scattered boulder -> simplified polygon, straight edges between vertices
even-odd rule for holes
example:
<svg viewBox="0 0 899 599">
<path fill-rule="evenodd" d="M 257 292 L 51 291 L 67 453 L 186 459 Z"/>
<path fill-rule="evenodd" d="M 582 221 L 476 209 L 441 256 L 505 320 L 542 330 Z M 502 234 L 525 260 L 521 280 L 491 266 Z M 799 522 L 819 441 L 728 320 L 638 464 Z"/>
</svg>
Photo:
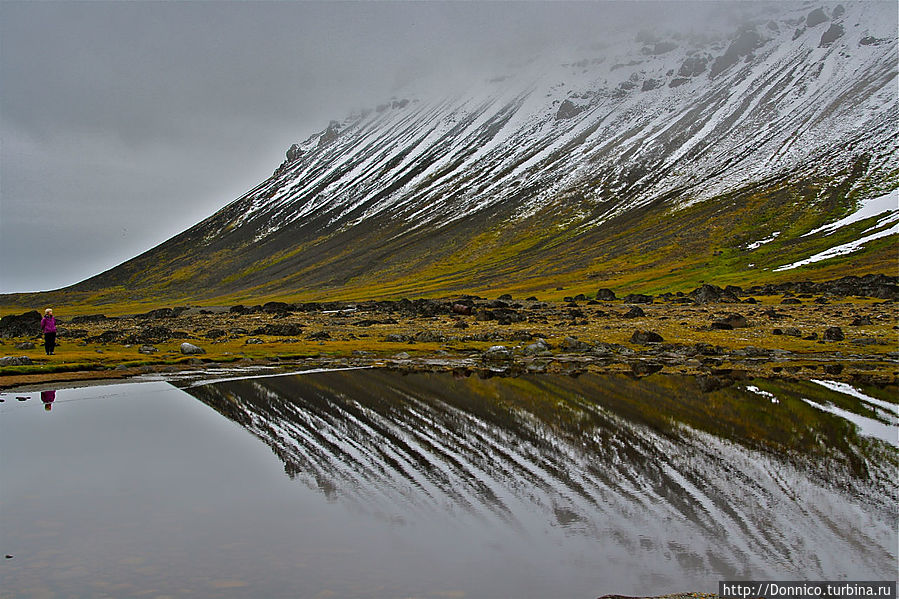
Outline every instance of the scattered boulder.
<svg viewBox="0 0 899 599">
<path fill-rule="evenodd" d="M 158 352 L 157 348 L 151 345 L 141 345 L 138 349 L 138 353 L 143 354 L 149 355 Z"/>
<path fill-rule="evenodd" d="M 613 290 L 605 288 L 598 290 L 596 294 L 596 300 L 601 301 L 614 301 L 617 299 L 616 295 Z"/>
<path fill-rule="evenodd" d="M 745 328 L 749 326 L 745 317 L 737 313 L 733 313 L 727 315 L 727 316 L 712 323 L 712 328 L 715 329 L 729 330 L 737 328 Z"/>
<path fill-rule="evenodd" d="M 833 326 L 826 329 L 823 334 L 823 339 L 830 341 L 842 341 L 846 338 L 840 327 Z"/>
<path fill-rule="evenodd" d="M 180 352 L 185 355 L 196 355 L 205 354 L 206 352 L 204 349 L 188 342 L 183 342 L 180 347 Z"/>
<path fill-rule="evenodd" d="M 642 294 L 629 294 L 623 298 L 623 302 L 627 304 L 649 304 L 653 303 L 653 297 L 648 295 Z"/>
<path fill-rule="evenodd" d="M 867 316 L 863 316 L 861 317 L 857 317 L 851 322 L 851 326 L 868 326 L 873 324 L 871 319 Z"/>
<path fill-rule="evenodd" d="M 624 318 L 632 319 L 635 318 L 644 317 L 645 313 L 643 309 L 638 306 L 632 306 L 629 311 L 621 315 Z"/>
<path fill-rule="evenodd" d="M 311 340 L 327 340 L 331 339 L 331 335 L 326 331 L 317 331 L 319 332 L 314 332 L 310 334 L 307 338 Z"/>
<path fill-rule="evenodd" d="M 527 345 L 523 350 L 524 355 L 539 355 L 548 353 L 550 351 L 550 347 L 548 343 L 542 338 L 538 338 L 534 343 Z"/>
<path fill-rule="evenodd" d="M 633 334 L 630 340 L 633 343 L 645 345 L 655 343 L 659 343 L 664 342 L 663 337 L 656 332 L 650 331 L 637 330 Z"/>
<path fill-rule="evenodd" d="M 465 315 L 472 315 L 472 306 L 458 303 L 454 303 L 451 310 L 454 314 Z"/>
<path fill-rule="evenodd" d="M 35 349 L 35 345 L 34 343 L 29 341 L 24 341 L 26 342 L 22 342 L 15 345 L 15 348 L 21 350 L 28 350 Z"/>
<path fill-rule="evenodd" d="M 560 347 L 562 350 L 572 352 L 584 352 L 590 350 L 591 348 L 590 344 L 579 340 L 575 337 L 568 336 L 561 342 Z"/>
</svg>

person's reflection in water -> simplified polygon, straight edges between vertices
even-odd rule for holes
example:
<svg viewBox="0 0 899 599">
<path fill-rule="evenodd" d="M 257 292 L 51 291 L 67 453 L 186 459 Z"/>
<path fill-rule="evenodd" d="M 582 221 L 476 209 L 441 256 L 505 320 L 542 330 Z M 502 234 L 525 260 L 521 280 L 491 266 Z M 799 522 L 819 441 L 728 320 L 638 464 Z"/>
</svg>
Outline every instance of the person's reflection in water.
<svg viewBox="0 0 899 599">
<path fill-rule="evenodd" d="M 43 403 L 45 411 L 51 411 L 53 402 L 55 401 L 56 391 L 54 390 L 47 390 L 41 392 L 41 400 Z"/>
</svg>

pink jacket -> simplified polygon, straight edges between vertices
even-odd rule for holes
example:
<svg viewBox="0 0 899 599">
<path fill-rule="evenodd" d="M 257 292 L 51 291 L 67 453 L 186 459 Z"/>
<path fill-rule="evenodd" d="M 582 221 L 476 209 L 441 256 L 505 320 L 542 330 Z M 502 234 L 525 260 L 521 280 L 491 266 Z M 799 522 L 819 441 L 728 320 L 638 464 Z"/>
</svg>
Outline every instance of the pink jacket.
<svg viewBox="0 0 899 599">
<path fill-rule="evenodd" d="M 57 333 L 55 318 L 53 316 L 45 317 L 41 320 L 41 333 Z"/>
</svg>

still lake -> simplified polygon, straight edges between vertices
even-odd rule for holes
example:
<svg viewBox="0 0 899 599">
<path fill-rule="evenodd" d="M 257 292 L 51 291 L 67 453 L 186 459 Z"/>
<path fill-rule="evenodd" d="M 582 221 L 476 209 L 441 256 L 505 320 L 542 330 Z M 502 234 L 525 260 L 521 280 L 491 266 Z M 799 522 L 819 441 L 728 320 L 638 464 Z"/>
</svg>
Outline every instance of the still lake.
<svg viewBox="0 0 899 599">
<path fill-rule="evenodd" d="M 684 591 L 717 591 L 718 580 L 895 580 L 897 559 L 897 391 L 820 381 L 746 380 L 720 388 L 696 378 L 658 375 L 637 379 L 621 376 L 485 378 L 465 374 L 404 374 L 383 370 L 356 370 L 175 384 L 162 381 L 0 394 L 0 554 L 0 597 L 351 597 L 594 598 L 605 594 L 652 595 Z"/>
</svg>

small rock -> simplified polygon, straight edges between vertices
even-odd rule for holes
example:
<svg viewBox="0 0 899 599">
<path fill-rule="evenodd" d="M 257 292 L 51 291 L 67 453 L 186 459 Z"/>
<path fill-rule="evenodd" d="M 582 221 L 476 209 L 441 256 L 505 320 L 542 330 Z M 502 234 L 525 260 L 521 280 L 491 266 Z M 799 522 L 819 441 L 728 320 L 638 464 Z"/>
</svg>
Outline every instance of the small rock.
<svg viewBox="0 0 899 599">
<path fill-rule="evenodd" d="M 851 326 L 868 326 L 873 324 L 871 319 L 867 316 L 863 316 L 861 317 L 857 317 L 851 322 Z"/>
<path fill-rule="evenodd" d="M 158 350 L 157 348 L 151 345 L 143 345 L 139 347 L 138 352 L 142 354 L 152 354 L 157 352 Z"/>
<path fill-rule="evenodd" d="M 627 318 L 629 319 L 642 317 L 646 316 L 644 310 L 638 306 L 632 306 L 629 311 L 621 315 L 623 318 Z"/>
<path fill-rule="evenodd" d="M 25 341 L 17 344 L 15 346 L 16 349 L 25 350 L 30 350 L 35 348 L 35 344 L 34 343 L 29 341 Z"/>
</svg>

